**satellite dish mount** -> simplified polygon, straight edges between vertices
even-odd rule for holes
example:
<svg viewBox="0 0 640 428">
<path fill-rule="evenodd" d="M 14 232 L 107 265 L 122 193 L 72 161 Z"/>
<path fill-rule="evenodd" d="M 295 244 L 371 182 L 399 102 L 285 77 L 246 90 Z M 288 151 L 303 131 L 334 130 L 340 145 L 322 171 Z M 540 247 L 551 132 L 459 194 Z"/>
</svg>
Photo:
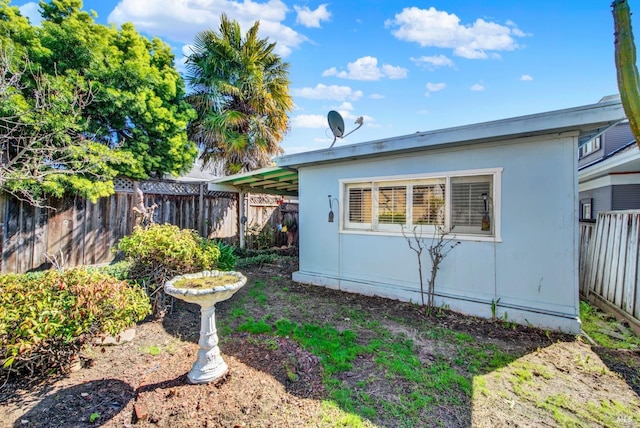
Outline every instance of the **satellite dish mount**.
<svg viewBox="0 0 640 428">
<path fill-rule="evenodd" d="M 358 129 L 363 125 L 363 117 L 358 117 L 355 122 L 358 126 L 346 134 L 344 134 L 345 128 L 344 121 L 341 115 L 336 111 L 333 110 L 328 112 L 327 118 L 329 126 L 334 136 L 333 142 L 329 148 L 332 148 L 335 143 L 337 138 L 344 138 L 352 133 Z"/>
</svg>

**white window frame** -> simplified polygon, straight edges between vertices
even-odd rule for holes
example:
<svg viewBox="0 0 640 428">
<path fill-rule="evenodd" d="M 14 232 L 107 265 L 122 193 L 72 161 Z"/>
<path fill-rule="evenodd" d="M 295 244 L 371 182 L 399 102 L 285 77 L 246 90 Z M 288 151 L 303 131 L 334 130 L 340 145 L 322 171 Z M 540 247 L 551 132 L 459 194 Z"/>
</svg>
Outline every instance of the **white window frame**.
<svg viewBox="0 0 640 428">
<path fill-rule="evenodd" d="M 444 228 L 449 231 L 457 239 L 482 241 L 501 242 L 501 179 L 503 168 L 488 168 L 482 169 L 451 171 L 433 173 L 372 177 L 339 180 L 340 186 L 340 217 L 340 233 L 351 234 L 402 235 L 403 229 L 407 231 L 413 228 L 412 192 L 413 186 L 422 184 L 445 183 L 445 213 Z M 492 176 L 492 188 L 491 195 L 488 195 L 491 205 L 491 234 L 480 234 L 451 230 L 451 177 L 462 177 L 486 176 Z M 393 185 L 407 186 L 406 205 L 406 221 L 405 225 L 395 224 L 379 224 L 377 220 L 378 216 L 377 201 L 379 187 Z M 350 222 L 348 218 L 349 212 L 348 189 L 361 186 L 371 188 L 372 210 L 371 223 L 364 223 Z M 426 236 L 435 232 L 435 225 L 420 225 L 421 232 Z"/>
<path fill-rule="evenodd" d="M 592 203 L 590 199 L 589 201 L 583 202 L 581 208 L 582 213 L 581 218 L 583 220 L 592 220 Z"/>
<path fill-rule="evenodd" d="M 579 159 L 589 155 L 599 150 L 601 146 L 601 137 L 600 135 L 588 141 L 579 148 Z"/>
<path fill-rule="evenodd" d="M 350 193 L 348 192 L 348 188 L 356 188 L 371 189 L 371 197 L 373 198 L 373 181 L 358 181 L 350 183 L 350 186 L 341 185 L 340 201 L 345 203 L 340 203 L 339 208 L 343 205 L 349 206 L 349 199 Z M 359 229 L 364 230 L 373 230 L 372 223 L 358 222 L 351 222 L 348 216 L 348 211 L 341 208 L 340 219 L 341 228 L 355 230 Z"/>
</svg>

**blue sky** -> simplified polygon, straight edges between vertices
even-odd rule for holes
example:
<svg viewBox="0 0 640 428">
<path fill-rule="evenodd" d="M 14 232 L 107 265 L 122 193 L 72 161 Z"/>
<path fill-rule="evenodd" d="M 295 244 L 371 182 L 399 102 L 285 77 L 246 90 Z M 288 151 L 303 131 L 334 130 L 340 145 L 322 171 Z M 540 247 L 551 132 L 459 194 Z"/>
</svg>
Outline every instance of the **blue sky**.
<svg viewBox="0 0 640 428">
<path fill-rule="evenodd" d="M 260 35 L 278 43 L 278 52 L 290 65 L 290 89 L 296 107 L 290 114 L 291 130 L 281 145 L 288 154 L 330 147 L 333 139 L 325 117 L 330 110 L 338 110 L 344 118 L 347 132 L 355 128 L 354 120 L 364 117 L 364 126 L 346 138 L 337 140 L 336 146 L 572 107 L 598 102 L 601 97 L 618 93 L 614 60 L 613 23 L 609 0 L 523 0 L 519 1 L 487 0 L 425 1 L 385 0 L 325 2 L 321 1 L 287 0 L 84 0 L 84 9 L 97 11 L 97 22 L 120 24 L 131 21 L 142 34 L 159 36 L 173 47 L 179 68 L 196 32 L 208 29 L 217 29 L 221 12 L 239 21 L 244 31 L 260 19 Z M 37 2 L 12 1 L 25 15 L 37 19 Z M 631 9 L 640 17 L 640 1 L 630 1 Z"/>
</svg>

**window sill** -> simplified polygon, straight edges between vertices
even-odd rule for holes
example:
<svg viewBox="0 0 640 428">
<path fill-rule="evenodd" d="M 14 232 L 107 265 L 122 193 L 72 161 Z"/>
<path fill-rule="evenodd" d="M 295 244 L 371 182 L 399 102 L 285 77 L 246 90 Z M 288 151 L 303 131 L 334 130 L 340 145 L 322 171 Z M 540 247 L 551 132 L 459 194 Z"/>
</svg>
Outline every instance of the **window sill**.
<svg viewBox="0 0 640 428">
<path fill-rule="evenodd" d="M 469 234 L 451 234 L 453 233 L 447 235 L 453 240 L 466 241 L 502 243 L 502 239 L 498 236 L 473 235 Z M 382 236 L 395 236 L 404 238 L 405 237 L 402 233 L 382 230 L 377 231 L 352 229 L 343 229 L 338 232 L 344 235 L 359 235 Z M 423 238 L 428 239 L 432 237 L 434 233 L 425 231 L 423 234 Z M 412 236 L 412 232 L 408 231 L 406 236 Z"/>
</svg>

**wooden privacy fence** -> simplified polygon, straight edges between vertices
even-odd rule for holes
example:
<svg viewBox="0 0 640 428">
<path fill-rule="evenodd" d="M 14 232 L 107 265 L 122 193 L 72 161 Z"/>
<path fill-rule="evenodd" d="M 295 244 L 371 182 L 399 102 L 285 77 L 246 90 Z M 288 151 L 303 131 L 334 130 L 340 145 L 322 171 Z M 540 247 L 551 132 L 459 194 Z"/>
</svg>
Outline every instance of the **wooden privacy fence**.
<svg viewBox="0 0 640 428">
<path fill-rule="evenodd" d="M 115 255 L 111 250 L 120 238 L 132 232 L 134 225 L 134 214 L 132 210 L 136 203 L 133 180 L 117 179 L 115 194 L 92 203 L 79 197 L 50 200 L 48 209 L 35 208 L 26 203 L 5 196 L 0 198 L 1 240 L 1 273 L 20 273 L 48 268 L 54 262 L 67 267 L 107 263 L 113 260 Z M 197 230 L 202 236 L 223 240 L 229 243 L 238 243 L 238 194 L 231 192 L 207 191 L 207 183 L 190 183 L 166 181 L 140 181 L 139 188 L 144 192 L 144 206 L 158 205 L 154 213 L 154 222 L 175 224 L 180 227 Z M 269 223 L 274 229 L 281 218 L 277 211 L 278 205 L 253 204 L 254 195 L 249 198 L 247 213 L 248 222 L 257 225 L 257 231 Z M 272 245 L 280 245 L 284 237 L 274 234 Z"/>
<path fill-rule="evenodd" d="M 245 240 L 247 248 L 260 249 L 276 246 L 297 246 L 297 241 L 298 233 L 297 229 L 298 217 L 298 203 L 285 202 L 272 195 L 262 195 L 250 194 L 246 203 L 249 208 L 245 231 Z M 287 225 L 287 232 L 282 232 L 282 227 Z"/>
<path fill-rule="evenodd" d="M 580 291 L 582 295 L 605 309 L 611 310 L 628 319 L 635 327 L 640 329 L 640 274 L 639 270 L 640 254 L 640 211 L 613 211 L 599 213 L 595 224 L 591 223 L 580 223 L 580 244 L 579 271 Z"/>
</svg>

